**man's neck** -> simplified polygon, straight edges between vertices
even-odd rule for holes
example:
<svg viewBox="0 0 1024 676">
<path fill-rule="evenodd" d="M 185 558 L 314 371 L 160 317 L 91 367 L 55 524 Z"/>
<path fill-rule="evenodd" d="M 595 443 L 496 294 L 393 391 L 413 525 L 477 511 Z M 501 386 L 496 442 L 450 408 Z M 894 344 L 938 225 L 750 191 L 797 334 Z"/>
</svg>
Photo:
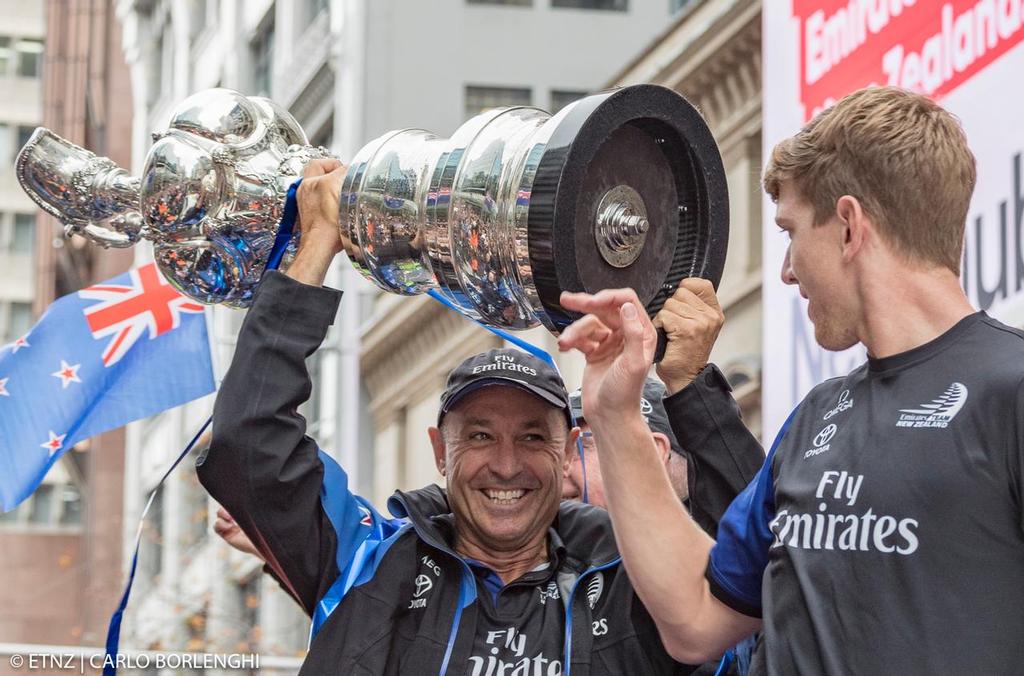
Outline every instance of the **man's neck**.
<svg viewBox="0 0 1024 676">
<path fill-rule="evenodd" d="M 486 566 L 495 572 L 506 585 L 549 560 L 547 542 L 547 532 L 524 547 L 510 552 L 496 551 L 485 548 L 474 542 L 471 537 L 464 537 L 460 534 L 456 534 L 455 551 L 462 557 L 476 561 Z"/>
<path fill-rule="evenodd" d="M 905 268 L 886 275 L 883 270 L 866 276 L 861 286 L 863 303 L 858 337 L 865 345 L 871 358 L 883 358 L 904 352 L 925 344 L 945 333 L 965 317 L 975 312 L 964 293 L 957 277 L 948 269 L 927 269 Z"/>
</svg>

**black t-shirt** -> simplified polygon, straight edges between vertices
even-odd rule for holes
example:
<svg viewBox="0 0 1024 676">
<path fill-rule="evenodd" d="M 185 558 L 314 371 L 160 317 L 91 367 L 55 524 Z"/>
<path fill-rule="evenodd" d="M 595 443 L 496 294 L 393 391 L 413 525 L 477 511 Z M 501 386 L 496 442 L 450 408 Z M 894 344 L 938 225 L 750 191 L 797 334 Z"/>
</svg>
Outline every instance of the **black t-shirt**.
<svg viewBox="0 0 1024 676">
<path fill-rule="evenodd" d="M 1024 334 L 980 313 L 969 316 L 934 341 L 896 356 L 872 360 L 845 377 L 816 386 L 787 421 L 756 480 L 732 504 L 722 522 L 707 570 L 715 596 L 740 612 L 765 618 L 764 664 L 771 674 L 1009 674 L 1024 670 L 1024 532 L 1022 528 L 1022 466 L 1024 462 Z"/>
<path fill-rule="evenodd" d="M 550 564 L 530 572 L 497 591 L 483 579 L 496 574 L 472 564 L 477 579 L 478 595 L 478 612 L 473 649 L 469 658 L 467 676 L 485 676 L 504 673 L 543 674 L 558 675 L 562 673 L 562 654 L 564 645 L 565 611 L 555 569 Z"/>
<path fill-rule="evenodd" d="M 465 672 L 466 676 L 491 676 L 504 673 L 537 674 L 541 676 L 560 676 L 563 671 L 563 660 L 566 610 L 563 600 L 578 574 L 569 567 L 563 542 L 554 529 L 548 529 L 548 560 L 505 586 L 495 572 L 480 562 L 464 558 L 474 575 L 477 588 L 476 618 L 473 645 Z M 447 543 L 454 548 L 454 525 L 450 514 L 433 519 Z"/>
</svg>

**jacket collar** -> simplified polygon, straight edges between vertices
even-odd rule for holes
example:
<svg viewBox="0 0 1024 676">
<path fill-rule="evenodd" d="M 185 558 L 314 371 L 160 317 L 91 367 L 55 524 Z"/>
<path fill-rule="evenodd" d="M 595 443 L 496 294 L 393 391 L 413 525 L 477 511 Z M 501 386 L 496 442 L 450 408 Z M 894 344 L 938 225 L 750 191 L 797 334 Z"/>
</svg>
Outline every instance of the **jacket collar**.
<svg viewBox="0 0 1024 676">
<path fill-rule="evenodd" d="M 584 569 L 609 563 L 620 557 L 615 541 L 608 513 L 603 509 L 575 501 L 562 501 L 552 527 L 550 547 L 556 547 L 562 543 L 570 560 L 578 563 Z M 454 553 L 445 532 L 445 522 L 454 519 L 445 490 L 434 484 L 420 489 L 406 492 L 398 491 L 388 500 L 389 511 L 397 518 L 408 518 L 422 538 L 434 547 Z M 436 517 L 448 517 L 443 520 Z"/>
</svg>

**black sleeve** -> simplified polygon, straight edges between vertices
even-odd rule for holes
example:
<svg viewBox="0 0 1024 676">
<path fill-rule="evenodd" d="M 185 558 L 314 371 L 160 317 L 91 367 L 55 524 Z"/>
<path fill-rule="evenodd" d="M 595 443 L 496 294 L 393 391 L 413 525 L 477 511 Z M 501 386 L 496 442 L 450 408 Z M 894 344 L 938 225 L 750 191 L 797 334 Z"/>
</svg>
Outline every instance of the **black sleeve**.
<svg viewBox="0 0 1024 676">
<path fill-rule="evenodd" d="M 305 435 L 306 423 L 296 408 L 310 397 L 312 386 L 305 359 L 318 349 L 338 309 L 341 292 L 302 284 L 274 270 L 266 274 L 239 334 L 233 360 L 217 395 L 214 412 L 212 439 L 208 454 L 197 462 L 198 477 L 211 496 L 227 509 L 256 546 L 282 585 L 311 614 L 323 590 L 338 574 L 335 558 L 337 537 L 321 506 L 320 493 L 324 470 L 315 441 Z"/>
<path fill-rule="evenodd" d="M 267 564 L 262 565 L 262 572 L 267 575 L 277 583 L 279 587 L 302 607 L 308 613 L 308 609 L 303 606 L 302 602 L 297 599 L 293 596 L 292 591 L 286 583 L 278 577 L 274 570 Z"/>
<path fill-rule="evenodd" d="M 673 395 L 665 398 L 664 403 L 673 431 L 688 457 L 688 481 L 691 512 L 696 522 L 714 538 L 720 519 L 735 497 L 752 481 L 764 462 L 763 448 L 742 422 L 739 407 L 730 394 L 731 388 L 724 376 L 715 365 L 709 364 L 690 385 Z"/>
</svg>

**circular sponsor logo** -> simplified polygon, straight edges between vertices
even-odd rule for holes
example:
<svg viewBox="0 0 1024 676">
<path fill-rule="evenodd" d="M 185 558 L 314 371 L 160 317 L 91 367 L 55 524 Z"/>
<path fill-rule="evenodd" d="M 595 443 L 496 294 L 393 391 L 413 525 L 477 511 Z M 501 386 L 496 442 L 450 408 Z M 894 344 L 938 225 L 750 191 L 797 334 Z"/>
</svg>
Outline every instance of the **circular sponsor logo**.
<svg viewBox="0 0 1024 676">
<path fill-rule="evenodd" d="M 414 593 L 414 597 L 418 598 L 420 597 L 432 588 L 432 581 L 428 576 L 421 574 L 415 578 L 416 589 Z"/>
<path fill-rule="evenodd" d="M 813 443 L 815 447 L 820 447 L 828 443 L 833 437 L 837 430 L 837 424 L 830 424 L 821 430 L 814 439 Z"/>
<path fill-rule="evenodd" d="M 646 399 L 642 397 L 641 402 L 641 411 L 642 415 L 647 416 L 651 414 L 653 410 L 652 404 Z"/>
</svg>

